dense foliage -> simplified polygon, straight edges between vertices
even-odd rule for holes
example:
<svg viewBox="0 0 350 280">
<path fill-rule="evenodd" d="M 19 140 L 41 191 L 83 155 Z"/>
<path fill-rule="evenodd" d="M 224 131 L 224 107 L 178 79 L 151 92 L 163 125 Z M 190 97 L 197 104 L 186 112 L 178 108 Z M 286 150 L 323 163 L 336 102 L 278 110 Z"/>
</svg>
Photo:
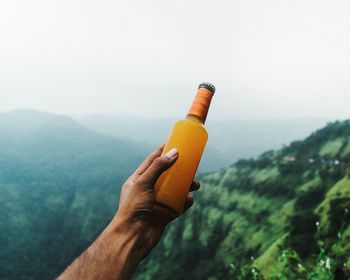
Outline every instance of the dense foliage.
<svg viewBox="0 0 350 280">
<path fill-rule="evenodd" d="M 70 262 L 85 249 L 111 218 L 116 208 L 120 185 L 144 157 L 144 150 L 131 143 L 95 133 L 65 117 L 27 111 L 22 111 L 0 115 L 0 260 L 0 279 L 52 279 Z"/>
<path fill-rule="evenodd" d="M 333 123 L 314 133 L 303 141 L 298 141 L 280 150 L 266 152 L 255 160 L 240 160 L 229 168 L 200 176 L 203 188 L 196 197 L 196 205 L 190 212 L 172 224 L 157 248 L 143 263 L 135 279 L 318 279 L 343 279 L 348 279 L 350 264 L 350 215 L 346 215 L 350 209 L 350 121 Z"/>
<path fill-rule="evenodd" d="M 136 274 L 135 279 L 332 279 L 348 279 L 350 263 L 350 214 L 350 173 L 349 169 L 350 149 L 350 121 L 329 124 L 303 141 L 298 141 L 280 150 L 266 152 L 256 159 L 240 160 L 227 169 L 200 175 L 202 188 L 196 195 L 196 205 L 185 215 L 169 226 L 159 245 L 142 264 Z M 0 279 L 51 279 L 87 247 L 114 214 L 118 197 L 118 188 L 145 155 L 144 148 L 131 143 L 95 133 L 64 117 L 30 112 L 14 112 L 0 116 Z"/>
</svg>

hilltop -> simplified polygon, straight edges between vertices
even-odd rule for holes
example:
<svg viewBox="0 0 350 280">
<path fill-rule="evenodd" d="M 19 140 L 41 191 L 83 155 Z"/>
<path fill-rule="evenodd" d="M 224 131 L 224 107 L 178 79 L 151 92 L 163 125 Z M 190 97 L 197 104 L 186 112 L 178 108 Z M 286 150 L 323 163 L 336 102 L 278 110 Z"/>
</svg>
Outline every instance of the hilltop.
<svg viewBox="0 0 350 280">
<path fill-rule="evenodd" d="M 0 114 L 0 247 L 0 279 L 52 279 L 59 273 L 78 255 L 83 251 L 110 220 L 117 207 L 120 186 L 144 158 L 146 149 L 142 145 L 97 133 L 84 127 L 68 117 L 48 113 L 24 110 L 19 110 Z"/>
<path fill-rule="evenodd" d="M 341 272 L 350 268 L 350 221 L 348 213 L 350 206 L 350 121 L 332 123 L 312 134 L 304 140 L 294 142 L 282 149 L 265 152 L 255 160 L 240 160 L 228 168 L 201 176 L 202 188 L 196 197 L 195 207 L 187 214 L 170 226 L 160 244 L 148 259 L 144 261 L 136 279 L 216 279 L 261 279 L 262 275 L 267 279 L 310 279 L 313 272 L 317 280 L 317 272 L 330 277 L 325 279 L 333 279 L 331 275 L 336 270 Z"/>
<path fill-rule="evenodd" d="M 350 154 L 350 121 L 331 123 L 312 134 L 304 140 L 296 141 L 281 149 L 267 151 L 255 159 L 239 160 L 227 168 L 198 175 L 203 187 L 196 195 L 194 208 L 169 226 L 159 245 L 141 265 L 134 279 L 253 279 L 262 274 L 268 279 L 307 279 L 305 275 L 321 270 L 325 273 L 334 273 L 335 269 L 341 272 L 349 268 L 350 234 L 348 209 L 350 198 L 349 162 Z M 135 142 L 98 133 L 85 127 L 68 117 L 46 113 L 20 110 L 0 115 L 0 247 L 0 279 L 52 279 L 60 272 L 94 240 L 113 215 L 117 206 L 119 187 L 144 157 L 149 147 Z"/>
</svg>

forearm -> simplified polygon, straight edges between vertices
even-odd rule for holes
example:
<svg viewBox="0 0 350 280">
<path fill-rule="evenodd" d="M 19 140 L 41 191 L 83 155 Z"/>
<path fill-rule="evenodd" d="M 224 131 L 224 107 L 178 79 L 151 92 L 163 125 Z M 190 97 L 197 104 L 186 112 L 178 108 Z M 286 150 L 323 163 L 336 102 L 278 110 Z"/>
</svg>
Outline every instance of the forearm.
<svg viewBox="0 0 350 280">
<path fill-rule="evenodd" d="M 133 228 L 120 218 L 115 218 L 101 234 L 93 244 L 79 257 L 68 267 L 57 280 L 74 279 L 130 279 L 132 274 L 145 253 L 144 247 L 140 235 L 136 228 Z"/>
<path fill-rule="evenodd" d="M 171 154 L 161 155 L 164 145 L 162 145 L 144 161 L 128 179 L 123 185 L 119 201 L 119 209 L 113 220 L 92 245 L 66 269 L 58 279 L 60 280 L 77 279 L 91 280 L 94 279 L 123 279 L 130 279 L 138 264 L 156 245 L 159 241 L 163 233 L 166 226 L 171 220 L 157 215 L 153 212 L 154 198 L 154 186 L 159 176 L 175 162 L 178 156 L 177 151 L 174 155 L 174 149 Z M 185 210 L 189 208 L 193 203 L 193 198 L 188 201 L 192 203 L 185 205 Z M 197 183 L 197 190 L 199 186 Z"/>
</svg>

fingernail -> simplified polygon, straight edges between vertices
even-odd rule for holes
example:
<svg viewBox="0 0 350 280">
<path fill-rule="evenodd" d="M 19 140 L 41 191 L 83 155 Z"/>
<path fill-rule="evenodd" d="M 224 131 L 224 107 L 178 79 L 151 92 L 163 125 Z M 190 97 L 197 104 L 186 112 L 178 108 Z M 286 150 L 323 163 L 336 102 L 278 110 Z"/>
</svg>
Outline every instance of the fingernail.
<svg viewBox="0 0 350 280">
<path fill-rule="evenodd" d="M 166 153 L 166 156 L 170 159 L 174 157 L 174 156 L 178 154 L 178 152 L 176 148 L 174 148 L 172 149 Z"/>
</svg>

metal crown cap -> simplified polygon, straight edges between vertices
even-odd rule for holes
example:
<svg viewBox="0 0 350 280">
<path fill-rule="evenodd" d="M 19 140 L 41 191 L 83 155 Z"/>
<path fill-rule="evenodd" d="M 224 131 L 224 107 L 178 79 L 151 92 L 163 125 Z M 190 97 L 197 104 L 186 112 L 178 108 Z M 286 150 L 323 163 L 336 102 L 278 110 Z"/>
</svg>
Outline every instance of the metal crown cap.
<svg viewBox="0 0 350 280">
<path fill-rule="evenodd" d="M 215 86 L 209 83 L 201 83 L 198 88 L 198 89 L 202 88 L 206 88 L 207 89 L 213 94 L 214 94 L 216 90 Z"/>
</svg>

